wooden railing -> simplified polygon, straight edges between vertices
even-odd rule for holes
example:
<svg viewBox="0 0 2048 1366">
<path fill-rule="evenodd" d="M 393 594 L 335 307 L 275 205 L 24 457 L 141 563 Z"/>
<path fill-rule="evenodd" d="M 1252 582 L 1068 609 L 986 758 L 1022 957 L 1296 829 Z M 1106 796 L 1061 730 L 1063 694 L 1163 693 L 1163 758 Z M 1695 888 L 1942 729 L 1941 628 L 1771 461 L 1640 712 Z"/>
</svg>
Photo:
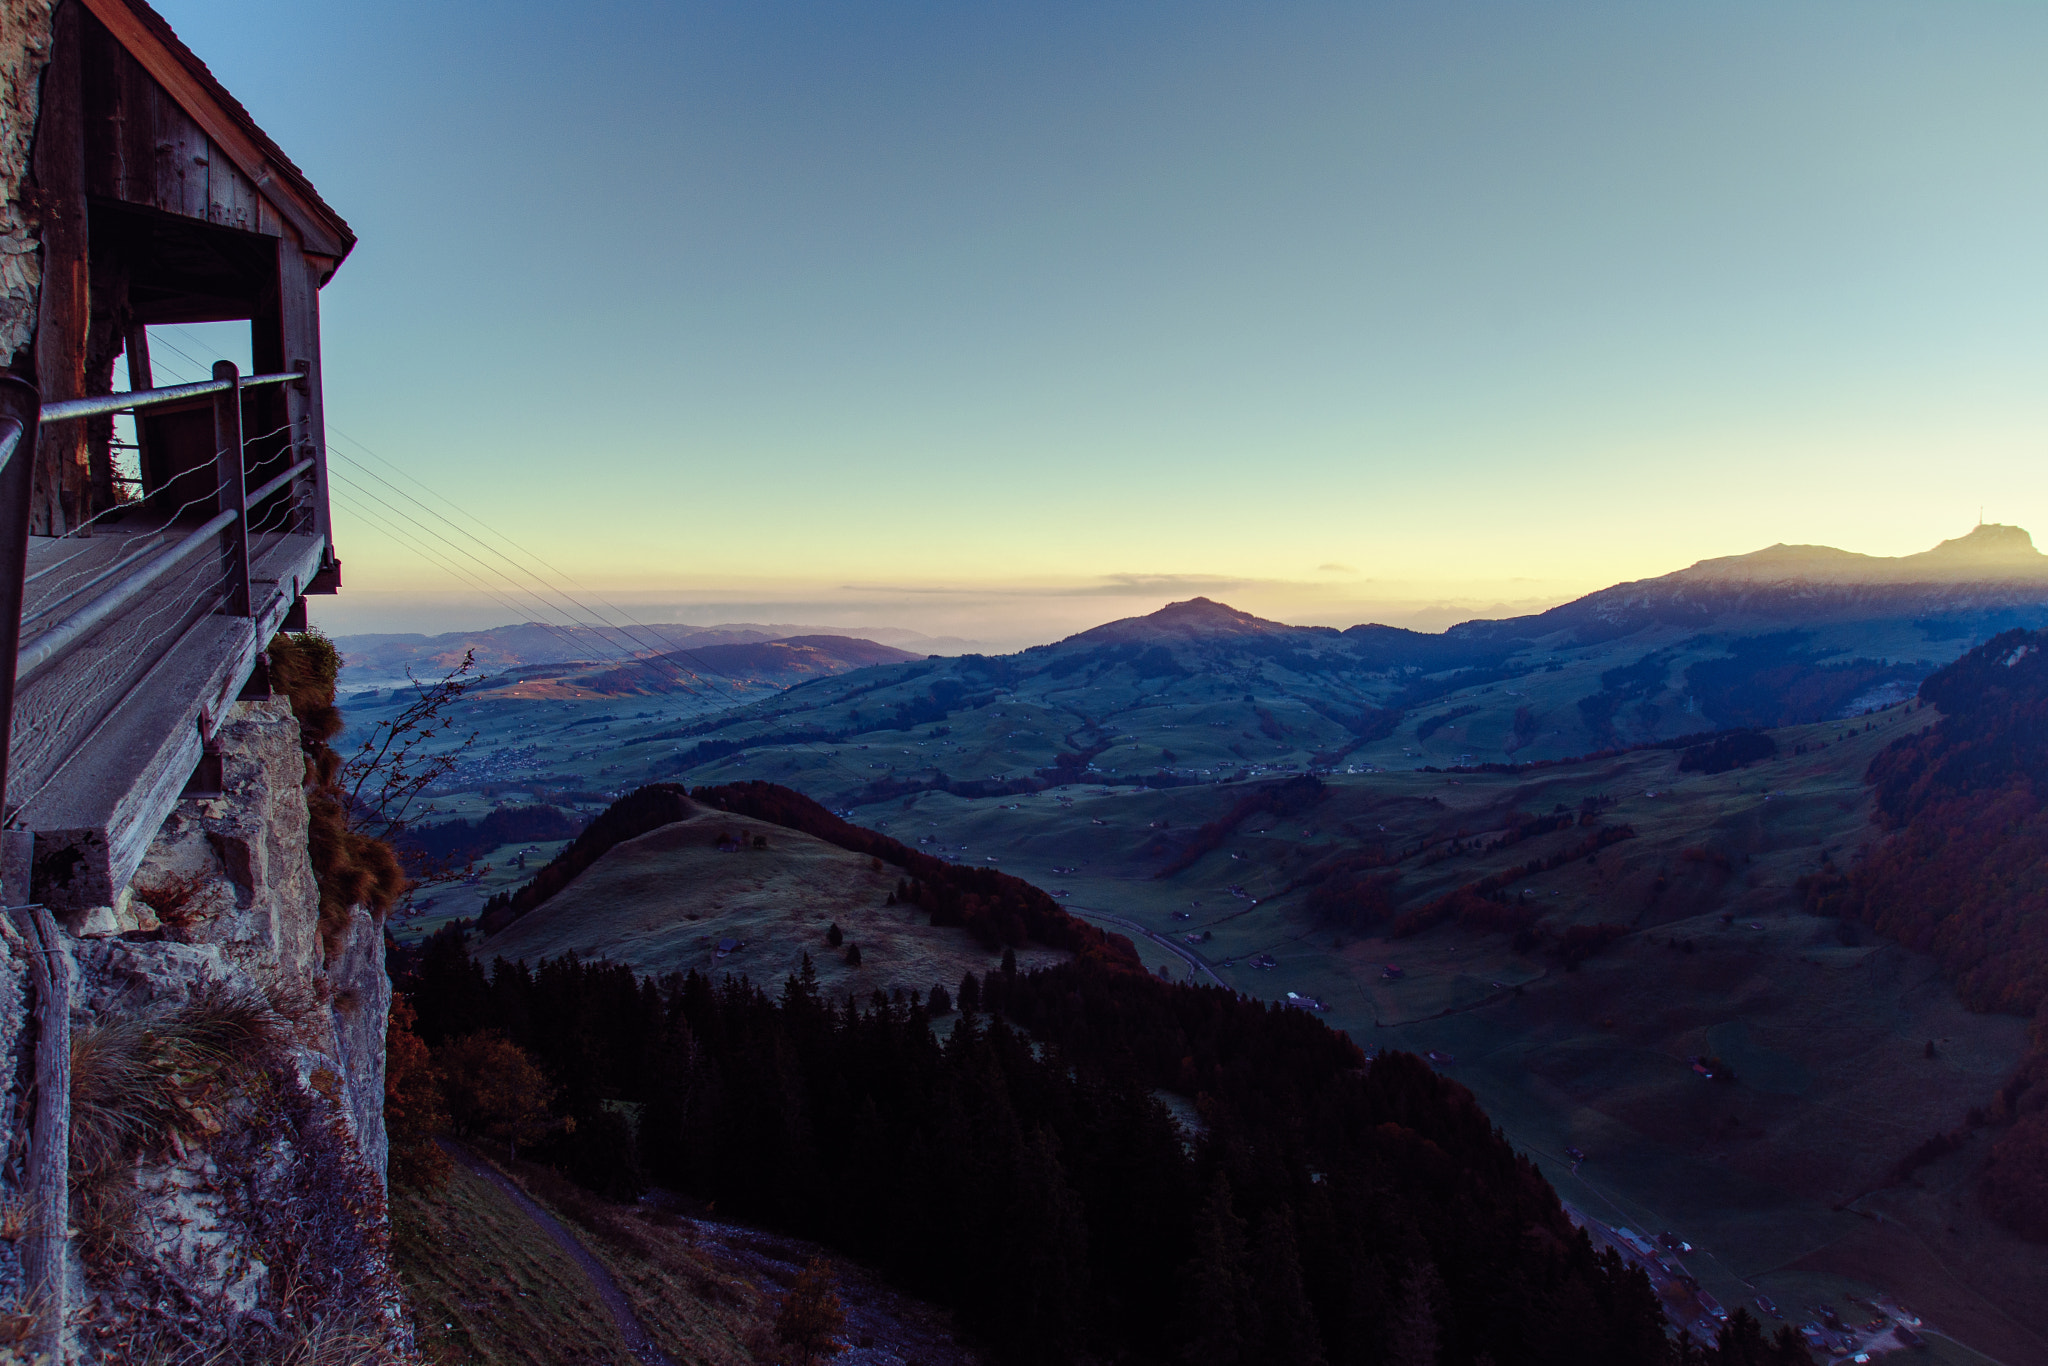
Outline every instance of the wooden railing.
<svg viewBox="0 0 2048 1366">
<path fill-rule="evenodd" d="M 307 584 L 298 570 L 269 569 L 261 602 L 252 590 L 252 536 L 276 547 L 278 531 L 318 539 L 325 557 L 324 469 L 310 418 L 311 367 L 244 378 L 231 362 L 221 361 L 208 381 L 38 405 L 34 390 L 17 380 L 0 379 L 0 770 L 14 769 L 17 787 L 24 784 L 21 762 L 38 772 L 9 806 L 8 773 L 0 772 L 0 811 L 9 818 L 44 792 L 65 792 L 79 770 L 67 757 L 91 743 L 127 708 L 183 688 L 154 666 L 185 647 L 183 655 L 260 660 L 264 634 L 277 627 Z M 105 509 L 56 540 L 77 542 L 77 551 L 53 556 L 49 541 L 37 540 L 32 574 L 29 531 L 37 432 L 48 425 L 119 413 L 140 413 L 211 398 L 214 460 L 182 471 L 145 500 Z M 251 436 L 243 432 L 244 391 L 282 385 L 286 421 L 275 430 Z M 110 527 L 94 524 L 121 513 L 118 548 L 96 542 Z M 203 700 L 202 739 L 218 721 L 219 702 Z M 250 461 L 277 471 L 250 488 Z M 250 623 L 229 641 L 223 617 Z M 69 673 L 57 673 L 87 645 L 93 648 Z M 217 623 L 201 641 L 192 635 L 208 620 Z M 207 555 L 217 556 L 215 570 L 202 569 Z M 166 506 L 175 487 L 183 505 Z M 295 566 L 311 549 L 290 552 Z M 17 701 L 32 710 L 17 718 Z M 25 728 L 15 746 L 17 719 Z"/>
</svg>

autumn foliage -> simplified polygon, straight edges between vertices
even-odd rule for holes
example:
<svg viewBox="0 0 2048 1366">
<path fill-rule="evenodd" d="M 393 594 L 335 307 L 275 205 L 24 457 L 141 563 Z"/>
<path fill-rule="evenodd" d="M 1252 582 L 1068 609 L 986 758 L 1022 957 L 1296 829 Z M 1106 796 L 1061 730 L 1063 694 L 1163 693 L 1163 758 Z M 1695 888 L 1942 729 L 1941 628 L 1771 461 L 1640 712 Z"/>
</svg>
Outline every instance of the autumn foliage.
<svg viewBox="0 0 2048 1366">
<path fill-rule="evenodd" d="M 518 1146 L 538 1141 L 556 1127 L 550 1108 L 555 1089 L 529 1054 L 492 1029 L 455 1038 L 434 1051 L 434 1061 L 443 1078 L 442 1090 L 451 1124 L 459 1134 L 484 1137 L 508 1146 L 516 1157 Z"/>
<path fill-rule="evenodd" d="M 344 721 L 333 701 L 341 660 L 333 644 L 317 631 L 275 636 L 267 650 L 271 684 L 287 696 L 299 725 L 306 762 L 310 852 L 320 896 L 319 925 L 323 944 L 330 958 L 341 949 L 352 907 L 361 905 L 381 919 L 405 892 L 409 881 L 396 852 L 387 842 L 352 827 L 346 796 L 340 785 L 343 760 L 328 744 L 342 730 Z"/>
<path fill-rule="evenodd" d="M 795 1350 L 800 1366 L 811 1366 L 819 1357 L 835 1355 L 842 1349 L 835 1336 L 845 1324 L 843 1308 L 835 1290 L 829 1266 L 821 1259 L 813 1258 L 795 1279 L 779 1310 L 775 1325 L 776 1337 Z"/>
<path fill-rule="evenodd" d="M 385 1117 L 388 1145 L 390 1178 L 394 1183 L 419 1189 L 433 1189 L 445 1182 L 450 1163 L 434 1141 L 434 1135 L 447 1127 L 448 1119 L 441 1095 L 439 1074 L 426 1047 L 414 1031 L 416 1016 L 408 999 L 398 994 L 392 1000 L 387 1029 L 385 1081 Z"/>
</svg>

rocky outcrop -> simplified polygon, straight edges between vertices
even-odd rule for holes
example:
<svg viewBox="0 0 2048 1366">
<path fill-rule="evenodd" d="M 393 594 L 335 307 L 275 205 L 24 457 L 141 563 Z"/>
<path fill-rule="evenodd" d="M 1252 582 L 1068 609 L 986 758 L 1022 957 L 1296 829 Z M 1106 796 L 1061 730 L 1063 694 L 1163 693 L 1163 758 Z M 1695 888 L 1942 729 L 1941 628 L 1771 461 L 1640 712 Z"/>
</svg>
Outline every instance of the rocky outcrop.
<svg viewBox="0 0 2048 1366">
<path fill-rule="evenodd" d="M 28 345 L 34 333 L 41 274 L 35 223 L 22 190 L 27 180 L 30 152 L 38 107 L 41 75 L 48 61 L 53 0 L 0 0 L 0 369 Z"/>
<path fill-rule="evenodd" d="M 385 1245 L 384 1039 L 390 1001 L 379 925 L 357 909 L 336 952 L 321 940 L 319 891 L 308 851 L 307 771 L 299 725 L 286 698 L 239 702 L 219 731 L 221 792 L 180 801 L 116 904 L 71 913 L 73 1228 L 68 1351 L 78 1361 L 177 1360 L 280 1360 L 312 1334 L 349 1331 L 402 1348 L 403 1328 Z M 0 930 L 0 1047 L 20 1056 L 23 943 Z M 0 1287 L 10 1269 L 0 1236 Z"/>
</svg>

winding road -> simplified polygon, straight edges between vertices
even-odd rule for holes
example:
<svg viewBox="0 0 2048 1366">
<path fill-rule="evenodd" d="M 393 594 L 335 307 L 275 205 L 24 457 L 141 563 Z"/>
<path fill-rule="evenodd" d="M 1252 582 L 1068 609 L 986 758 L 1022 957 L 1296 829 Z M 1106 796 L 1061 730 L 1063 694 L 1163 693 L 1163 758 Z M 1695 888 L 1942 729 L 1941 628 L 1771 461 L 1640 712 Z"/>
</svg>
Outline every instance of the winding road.
<svg viewBox="0 0 2048 1366">
<path fill-rule="evenodd" d="M 1205 975 L 1218 986 L 1233 990 L 1200 955 L 1168 937 L 1152 930 L 1137 922 L 1115 914 L 1071 905 L 1065 909 L 1086 919 L 1106 922 L 1144 937 L 1167 949 Z"/>
</svg>

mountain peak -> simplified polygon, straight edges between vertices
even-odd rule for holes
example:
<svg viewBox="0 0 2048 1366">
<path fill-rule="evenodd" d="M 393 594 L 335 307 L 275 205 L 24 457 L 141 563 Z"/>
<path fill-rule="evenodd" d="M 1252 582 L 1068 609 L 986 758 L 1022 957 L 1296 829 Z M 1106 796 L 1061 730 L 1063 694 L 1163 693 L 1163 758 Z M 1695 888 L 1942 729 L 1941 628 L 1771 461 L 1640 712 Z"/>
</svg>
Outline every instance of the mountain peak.
<svg viewBox="0 0 2048 1366">
<path fill-rule="evenodd" d="M 1963 536 L 1944 541 L 1932 549 L 1899 557 L 1872 556 L 1823 546 L 1778 544 L 1749 554 L 1706 560 L 1653 582 L 1789 583 L 1886 584 L 1985 581 L 2038 577 L 2048 570 L 2048 558 L 2035 548 L 2028 532 L 2016 526 L 1980 524 Z"/>
<path fill-rule="evenodd" d="M 1190 625 L 1201 624 L 1258 628 L 1271 626 L 1275 624 L 1201 596 L 1179 602 L 1170 603 L 1142 619 L 1163 624 L 1175 623 Z"/>
<path fill-rule="evenodd" d="M 1121 619 L 1083 632 L 1072 638 L 1101 642 L 1177 639 L 1239 635 L 1251 635 L 1299 629 L 1263 619 L 1200 596 L 1183 601 L 1171 603 L 1145 616 Z"/>
<path fill-rule="evenodd" d="M 2033 544 L 2030 534 L 2020 527 L 1993 523 L 1981 523 L 1963 536 L 1943 541 L 1931 550 L 1902 558 L 1908 561 L 1925 563 L 2020 564 L 2033 567 L 2046 558 Z"/>
</svg>

